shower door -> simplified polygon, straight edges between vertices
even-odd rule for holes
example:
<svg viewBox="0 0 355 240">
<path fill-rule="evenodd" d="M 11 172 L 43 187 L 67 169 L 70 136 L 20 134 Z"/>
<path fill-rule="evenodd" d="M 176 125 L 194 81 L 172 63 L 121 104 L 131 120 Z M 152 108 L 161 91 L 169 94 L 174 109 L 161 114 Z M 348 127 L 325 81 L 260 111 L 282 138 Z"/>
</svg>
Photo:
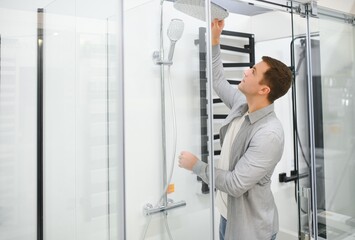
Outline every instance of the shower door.
<svg viewBox="0 0 355 240">
<path fill-rule="evenodd" d="M 119 231 L 122 212 L 118 204 L 123 196 L 118 196 L 121 176 L 124 169 L 119 169 L 121 136 L 119 135 L 121 123 L 121 116 L 118 112 L 120 101 L 118 51 L 119 47 L 117 19 L 119 14 L 116 2 L 104 4 L 99 1 L 57 0 L 51 2 L 43 8 L 43 65 L 44 87 L 44 228 L 44 239 L 62 239 L 75 240 L 84 239 L 101 240 L 118 239 L 123 234 Z M 99 7 L 101 11 L 91 11 Z"/>
<path fill-rule="evenodd" d="M 296 70 L 296 81 L 298 113 L 307 113 L 302 116 L 298 115 L 299 185 L 299 205 L 300 227 L 299 232 L 301 239 L 328 239 L 332 240 L 343 239 L 355 239 L 355 207 L 354 203 L 355 193 L 355 178 L 353 173 L 355 169 L 355 155 L 354 151 L 355 137 L 355 130 L 353 126 L 355 114 L 354 98 L 355 90 L 355 38 L 354 17 L 327 11 L 319 8 L 317 12 L 312 12 L 318 17 L 313 19 L 311 7 L 307 17 L 307 32 L 304 37 L 295 42 Z"/>
</svg>

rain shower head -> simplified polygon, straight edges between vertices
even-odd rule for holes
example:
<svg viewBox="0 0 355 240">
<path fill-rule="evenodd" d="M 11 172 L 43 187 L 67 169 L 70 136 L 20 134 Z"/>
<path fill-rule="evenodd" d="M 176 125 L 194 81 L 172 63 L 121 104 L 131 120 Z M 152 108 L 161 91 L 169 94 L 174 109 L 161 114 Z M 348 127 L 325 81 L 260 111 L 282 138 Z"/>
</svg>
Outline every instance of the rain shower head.
<svg viewBox="0 0 355 240">
<path fill-rule="evenodd" d="M 228 9 L 229 13 L 233 13 L 238 14 L 249 16 L 253 16 L 273 11 L 274 10 L 269 9 L 259 6 L 257 6 L 251 3 L 239 1 L 231 0 L 213 0 L 214 3 L 219 5 L 223 7 L 224 8 Z"/>
<path fill-rule="evenodd" d="M 173 57 L 175 45 L 177 41 L 181 38 L 184 28 L 184 22 L 180 19 L 172 19 L 169 25 L 167 32 L 167 34 L 171 42 L 169 51 L 168 60 L 170 62 L 171 62 Z"/>
<path fill-rule="evenodd" d="M 203 21 L 205 21 L 205 1 L 203 0 L 176 0 L 174 3 L 174 8 L 188 15 Z M 229 14 L 227 10 L 220 6 L 212 2 L 211 3 L 211 20 L 215 19 L 216 18 L 220 20 L 222 20 L 226 18 Z"/>
</svg>

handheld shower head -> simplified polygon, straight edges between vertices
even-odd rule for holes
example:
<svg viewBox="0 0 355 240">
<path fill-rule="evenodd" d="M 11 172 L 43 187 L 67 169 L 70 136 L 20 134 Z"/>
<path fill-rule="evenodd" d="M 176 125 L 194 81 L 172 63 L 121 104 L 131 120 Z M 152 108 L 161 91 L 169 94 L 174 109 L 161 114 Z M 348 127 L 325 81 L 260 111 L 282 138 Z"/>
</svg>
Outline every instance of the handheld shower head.
<svg viewBox="0 0 355 240">
<path fill-rule="evenodd" d="M 172 19 L 168 28 L 167 33 L 168 36 L 171 42 L 169 51 L 168 60 L 168 61 L 172 61 L 173 56 L 174 52 L 175 45 L 177 41 L 181 38 L 184 28 L 184 22 L 180 19 Z"/>
<path fill-rule="evenodd" d="M 172 19 L 168 28 L 167 33 L 168 36 L 171 41 L 176 41 L 180 39 L 182 35 L 184 28 L 184 22 L 180 19 Z"/>
<path fill-rule="evenodd" d="M 203 21 L 206 21 L 205 16 L 205 0 L 176 0 L 174 3 L 174 8 L 188 15 Z M 215 19 L 216 18 L 220 20 L 222 20 L 226 18 L 229 14 L 227 10 L 220 6 L 215 3 L 211 2 L 211 20 Z"/>
</svg>

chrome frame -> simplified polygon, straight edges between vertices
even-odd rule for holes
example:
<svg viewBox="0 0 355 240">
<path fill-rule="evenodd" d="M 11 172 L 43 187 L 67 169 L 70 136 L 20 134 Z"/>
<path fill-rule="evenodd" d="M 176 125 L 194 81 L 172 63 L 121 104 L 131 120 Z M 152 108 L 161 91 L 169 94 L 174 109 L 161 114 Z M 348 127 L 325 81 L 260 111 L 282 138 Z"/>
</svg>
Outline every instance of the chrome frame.
<svg viewBox="0 0 355 240">
<path fill-rule="evenodd" d="M 117 150 L 118 156 L 117 160 L 118 162 L 117 169 L 118 173 L 117 175 L 118 177 L 117 181 L 118 183 L 117 188 L 118 210 L 117 208 L 118 226 L 117 225 L 118 236 L 117 234 L 118 239 L 126 239 L 126 217 L 125 186 L 125 144 L 124 140 L 125 136 L 124 107 L 124 36 L 123 38 L 124 30 L 124 10 L 123 1 L 118 0 L 118 14 L 117 18 L 118 28 L 118 67 L 118 108 L 118 141 L 117 145 L 118 151 Z"/>
<path fill-rule="evenodd" d="M 212 71 L 212 57 L 211 34 L 211 0 L 205 0 L 205 5 L 206 27 L 206 69 L 207 85 L 208 107 L 208 117 L 209 115 L 208 121 L 209 139 L 213 139 L 213 133 L 214 135 L 213 126 L 213 94 Z M 211 207 L 210 211 L 211 215 L 210 221 L 211 221 L 210 235 L 212 240 L 216 239 L 215 238 L 215 212 L 214 208 L 215 204 L 215 198 L 214 191 L 215 187 L 214 166 L 214 162 L 213 158 L 214 154 L 214 141 L 210 140 L 208 148 L 209 156 L 208 160 L 210 177 L 209 185 L 210 191 L 210 199 Z"/>
<path fill-rule="evenodd" d="M 317 217 L 317 205 L 316 182 L 316 166 L 315 145 L 315 141 L 314 118 L 314 111 L 313 104 L 314 106 L 313 97 L 313 74 L 312 63 L 311 44 L 310 23 L 309 18 L 310 20 L 309 7 L 311 5 L 306 5 L 306 12 L 307 26 L 306 39 L 307 45 L 306 43 L 307 66 L 307 77 L 308 89 L 307 87 L 308 95 L 308 100 L 309 132 L 310 155 L 311 171 L 311 192 L 312 196 L 308 196 L 312 199 L 311 204 L 313 210 L 312 214 L 312 218 L 309 218 L 309 233 L 311 239 L 317 239 L 318 234 L 318 230 L 317 228 L 318 224 Z"/>
</svg>

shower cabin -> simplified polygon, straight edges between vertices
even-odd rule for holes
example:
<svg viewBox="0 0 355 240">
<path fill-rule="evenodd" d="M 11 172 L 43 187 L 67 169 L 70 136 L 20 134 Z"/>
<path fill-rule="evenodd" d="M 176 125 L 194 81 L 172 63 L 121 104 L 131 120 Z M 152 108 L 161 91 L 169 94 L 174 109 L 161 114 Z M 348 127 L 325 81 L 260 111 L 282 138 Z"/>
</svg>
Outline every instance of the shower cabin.
<svg viewBox="0 0 355 240">
<path fill-rule="evenodd" d="M 268 55 L 283 61 L 293 72 L 293 86 L 285 96 L 275 102 L 275 112 L 283 124 L 285 135 L 285 147 L 282 159 L 275 169 L 271 186 L 279 213 L 280 229 L 277 240 L 308 239 L 355 240 L 355 227 L 354 146 L 355 132 L 353 128 L 354 106 L 352 101 L 355 91 L 355 34 L 354 1 L 343 1 L 344 11 L 323 7 L 320 1 L 202 0 L 200 12 L 205 18 L 199 19 L 178 9 L 174 0 L 150 0 L 104 1 L 56 0 L 26 1 L 0 1 L 0 240 L 99 240 L 218 239 L 219 211 L 215 208 L 214 181 L 205 184 L 193 174 L 178 167 L 176 159 L 180 151 L 188 150 L 213 166 L 218 163 L 220 150 L 218 130 L 228 111 L 211 89 L 211 45 L 209 37 L 214 4 L 228 11 L 221 45 L 226 77 L 231 84 L 238 85 L 245 69 L 260 61 L 262 56 Z"/>
</svg>

